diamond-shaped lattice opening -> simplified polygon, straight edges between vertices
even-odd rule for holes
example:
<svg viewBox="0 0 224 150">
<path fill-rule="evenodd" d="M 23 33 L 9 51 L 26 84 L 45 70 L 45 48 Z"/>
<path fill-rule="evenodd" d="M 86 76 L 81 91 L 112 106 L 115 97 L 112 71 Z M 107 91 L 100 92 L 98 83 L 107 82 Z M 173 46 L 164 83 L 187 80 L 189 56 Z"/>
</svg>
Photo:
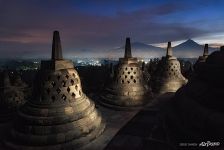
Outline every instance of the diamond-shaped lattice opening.
<svg viewBox="0 0 224 150">
<path fill-rule="evenodd" d="M 124 69 L 127 70 L 127 67 Z"/>
<path fill-rule="evenodd" d="M 71 74 L 75 77 L 75 73 Z"/>
<path fill-rule="evenodd" d="M 52 96 L 51 98 L 54 103 L 55 100 L 55 96 Z"/>
<path fill-rule="evenodd" d="M 67 97 L 63 94 L 61 98 L 62 98 L 65 102 Z"/>
<path fill-rule="evenodd" d="M 60 80 L 60 76 L 58 74 L 57 79 Z"/>
<path fill-rule="evenodd" d="M 129 84 L 130 82 L 128 79 L 127 83 Z"/>
<path fill-rule="evenodd" d="M 133 70 L 132 66 L 131 69 L 132 70 Z"/>
<path fill-rule="evenodd" d="M 133 82 L 136 83 L 136 80 L 134 78 Z"/>
<path fill-rule="evenodd" d="M 74 92 L 72 93 L 72 97 L 74 97 L 75 99 L 76 96 Z"/>
<path fill-rule="evenodd" d="M 56 84 L 53 80 L 51 83 L 52 87 L 55 87 Z"/>
<path fill-rule="evenodd" d="M 130 74 L 130 72 L 127 73 Z"/>
<path fill-rule="evenodd" d="M 136 72 L 133 73 L 136 74 Z"/>
<path fill-rule="evenodd" d="M 47 93 L 49 94 L 50 93 L 50 89 L 48 87 L 47 89 Z"/>
<path fill-rule="evenodd" d="M 124 80 L 123 80 L 120 82 L 124 83 Z"/>
<path fill-rule="evenodd" d="M 78 89 L 78 86 L 76 84 L 75 88 L 77 92 Z"/>
<path fill-rule="evenodd" d="M 58 88 L 56 89 L 58 90 L 56 90 L 58 94 L 62 91 Z"/>
<path fill-rule="evenodd" d="M 68 79 L 69 77 L 69 75 L 67 73 L 65 77 Z"/>
<path fill-rule="evenodd" d="M 80 90 L 79 89 L 79 94 L 81 97 L 81 93 L 82 94 Z"/>
<path fill-rule="evenodd" d="M 61 86 L 66 87 L 66 83 L 63 79 L 62 84 L 63 85 Z"/>
<path fill-rule="evenodd" d="M 133 76 L 130 76 L 131 79 L 133 79 Z"/>
<path fill-rule="evenodd" d="M 68 94 L 70 92 L 70 88 L 68 86 L 67 90 Z"/>
<path fill-rule="evenodd" d="M 70 81 L 73 86 L 74 84 L 74 80 L 70 79 L 72 80 Z"/>
</svg>

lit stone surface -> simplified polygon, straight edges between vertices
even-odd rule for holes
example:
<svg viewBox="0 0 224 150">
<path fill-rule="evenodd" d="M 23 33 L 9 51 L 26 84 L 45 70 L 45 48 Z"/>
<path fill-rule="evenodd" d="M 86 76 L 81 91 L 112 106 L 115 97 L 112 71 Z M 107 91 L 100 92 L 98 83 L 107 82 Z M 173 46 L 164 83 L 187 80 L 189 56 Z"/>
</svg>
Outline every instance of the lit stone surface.
<svg viewBox="0 0 224 150">
<path fill-rule="evenodd" d="M 20 110 L 16 121 L 10 133 L 9 139 L 5 140 L 5 145 L 13 149 L 24 150 L 46 150 L 50 149 L 54 150 L 69 149 L 67 150 L 77 149 L 87 144 L 99 136 L 104 130 L 105 124 L 99 112 L 95 108 L 94 102 L 87 97 L 82 91 L 81 82 L 77 71 L 75 70 L 72 61 L 62 60 L 62 55 L 58 51 L 62 50 L 57 46 L 53 46 L 52 60 L 48 61 L 42 61 L 41 65 L 41 69 L 37 75 L 34 85 L 33 98 L 28 101 Z M 60 45 L 59 40 L 59 34 L 56 30 L 54 34 L 53 44 Z"/>
<path fill-rule="evenodd" d="M 3 82 L 2 86 L 0 90 L 0 122 L 5 122 L 13 119 L 13 117 L 18 108 L 24 104 L 26 95 L 24 94 L 24 90 L 27 90 L 27 85 L 23 82 L 22 81 L 20 77 L 17 77 L 15 81 L 14 85 L 12 85 L 7 71 L 5 71 L 2 78 Z"/>
<path fill-rule="evenodd" d="M 152 77 L 153 90 L 157 93 L 161 94 L 169 92 L 175 92 L 182 86 L 187 83 L 187 79 L 185 79 L 181 73 L 180 62 L 175 58 L 177 57 L 173 57 L 172 54 L 171 42 L 168 42 L 167 52 L 166 57 L 162 57 L 162 58 L 158 65 L 157 69 L 153 78 Z"/>
<path fill-rule="evenodd" d="M 115 108 L 120 109 L 128 109 L 137 108 L 142 106 L 149 102 L 150 102 L 151 96 L 151 92 L 149 88 L 146 84 L 144 80 L 142 70 L 137 61 L 137 58 L 133 58 L 131 54 L 131 51 L 130 38 L 126 39 L 125 53 L 124 58 L 120 58 L 118 66 L 114 76 L 113 81 L 105 90 L 101 97 L 102 98 L 100 102 L 102 104 L 106 106 Z"/>
</svg>

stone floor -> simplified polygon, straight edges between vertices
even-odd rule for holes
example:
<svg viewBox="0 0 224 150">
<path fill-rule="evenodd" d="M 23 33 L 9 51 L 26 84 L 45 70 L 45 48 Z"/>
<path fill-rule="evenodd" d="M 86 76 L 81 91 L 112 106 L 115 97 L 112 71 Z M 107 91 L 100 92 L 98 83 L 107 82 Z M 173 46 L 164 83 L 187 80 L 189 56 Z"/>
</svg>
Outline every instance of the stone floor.
<svg viewBox="0 0 224 150">
<path fill-rule="evenodd" d="M 173 93 L 171 93 L 155 98 L 153 104 L 151 104 L 147 106 L 143 109 L 138 112 L 123 128 L 117 133 L 111 141 L 106 147 L 105 150 L 122 150 L 126 149 L 133 150 L 146 150 L 150 149 L 155 150 L 168 150 L 173 149 L 173 147 L 167 143 L 163 142 L 166 140 L 166 135 L 163 134 L 167 132 L 165 132 L 161 130 L 154 132 L 155 128 L 158 122 L 160 122 L 160 115 L 159 110 L 158 108 L 165 104 L 167 99 L 173 95 Z M 162 129 L 164 128 L 159 128 Z M 151 134 L 153 133 L 154 135 Z"/>
<path fill-rule="evenodd" d="M 103 134 L 89 144 L 81 148 L 83 149 L 80 150 L 103 150 L 111 140 L 122 127 L 130 120 L 135 116 L 138 111 L 139 110 L 133 111 L 118 111 L 103 107 L 99 105 L 97 105 L 97 107 L 102 113 L 103 118 L 106 120 L 106 128 Z"/>
<path fill-rule="evenodd" d="M 145 107 L 145 108 L 141 110 L 122 128 L 119 131 L 113 138 L 105 148 L 105 150 L 165 150 L 205 150 L 203 149 L 210 150 L 224 150 L 223 139 L 218 140 L 221 144 L 215 147 L 204 147 L 199 145 L 203 142 L 212 141 L 215 141 L 211 139 L 208 140 L 204 139 L 199 139 L 199 141 L 190 137 L 185 136 L 189 134 L 184 134 L 186 131 L 181 126 L 179 120 L 171 120 L 172 122 L 168 119 L 164 117 L 168 113 L 175 118 L 176 114 L 170 114 L 174 112 L 172 107 L 172 99 L 173 93 L 168 93 L 158 97 L 154 99 L 153 105 L 149 105 Z"/>
</svg>

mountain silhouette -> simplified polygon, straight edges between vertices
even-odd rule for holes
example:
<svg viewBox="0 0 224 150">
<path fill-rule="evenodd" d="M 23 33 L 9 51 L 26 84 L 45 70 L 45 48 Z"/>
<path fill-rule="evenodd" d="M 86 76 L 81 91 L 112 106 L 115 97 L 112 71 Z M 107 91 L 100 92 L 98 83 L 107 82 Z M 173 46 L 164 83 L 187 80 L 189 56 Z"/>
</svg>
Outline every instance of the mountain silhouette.
<svg viewBox="0 0 224 150">
<path fill-rule="evenodd" d="M 174 47 L 173 48 L 174 56 L 178 57 L 187 58 L 197 57 L 203 55 L 204 45 L 201 45 L 194 41 L 195 40 L 189 39 L 188 40 Z M 209 53 L 210 53 L 217 50 L 219 49 L 209 47 Z"/>
<path fill-rule="evenodd" d="M 131 45 L 132 53 L 133 57 L 149 58 L 153 58 L 162 56 L 163 53 L 164 55 L 165 50 L 163 48 L 157 47 L 147 44 L 140 42 L 132 42 Z M 123 57 L 124 53 L 125 46 L 123 44 L 123 46 L 110 50 L 109 51 L 110 56 L 115 56 L 115 55 L 119 57 Z"/>
<path fill-rule="evenodd" d="M 174 47 L 174 49 L 185 50 L 191 50 L 192 49 L 197 50 L 201 50 L 201 47 L 203 50 L 203 46 L 201 45 L 200 45 L 194 41 L 190 39 L 188 39 L 188 40 Z"/>
</svg>

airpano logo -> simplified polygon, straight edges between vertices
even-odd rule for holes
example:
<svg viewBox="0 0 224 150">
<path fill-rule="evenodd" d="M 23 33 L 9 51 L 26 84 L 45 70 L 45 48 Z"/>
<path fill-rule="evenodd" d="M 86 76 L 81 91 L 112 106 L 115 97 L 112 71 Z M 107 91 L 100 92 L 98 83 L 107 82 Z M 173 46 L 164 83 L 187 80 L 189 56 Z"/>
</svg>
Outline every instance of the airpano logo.
<svg viewBox="0 0 224 150">
<path fill-rule="evenodd" d="M 205 142 L 201 142 L 199 145 L 199 147 L 209 147 L 212 146 L 210 147 L 220 146 L 220 142 L 214 142 L 209 141 Z"/>
<path fill-rule="evenodd" d="M 205 147 L 217 147 L 221 145 L 221 143 L 220 142 L 216 142 L 206 141 L 208 142 L 204 142 L 196 143 L 197 142 L 189 143 L 179 143 L 179 146 L 182 147 L 202 147 L 200 148 Z"/>
</svg>

